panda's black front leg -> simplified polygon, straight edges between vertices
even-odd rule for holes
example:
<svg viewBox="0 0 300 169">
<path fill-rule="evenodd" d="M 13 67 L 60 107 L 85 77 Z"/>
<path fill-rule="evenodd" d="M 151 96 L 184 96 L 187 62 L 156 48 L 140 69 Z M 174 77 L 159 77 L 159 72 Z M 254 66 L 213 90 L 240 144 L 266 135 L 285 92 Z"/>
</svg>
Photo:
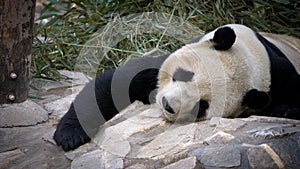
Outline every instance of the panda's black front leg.
<svg viewBox="0 0 300 169">
<path fill-rule="evenodd" d="M 277 105 L 279 106 L 275 106 L 271 111 L 271 116 L 276 117 L 281 117 L 285 118 L 294 119 L 300 120 L 300 107 L 298 107 L 287 105 Z"/>
<path fill-rule="evenodd" d="M 246 94 L 243 99 L 242 105 L 246 106 L 255 111 L 254 115 L 255 114 L 258 115 L 262 115 L 275 117 L 279 117 L 300 120 L 300 107 L 293 106 L 287 105 L 275 105 L 272 102 L 271 96 L 267 93 L 265 92 L 259 91 L 256 89 L 250 89 Z"/>
<path fill-rule="evenodd" d="M 111 84 L 111 80 L 113 76 L 114 70 L 105 72 L 105 73 L 95 78 L 85 85 L 81 92 L 77 95 L 75 99 L 71 105 L 67 113 L 63 116 L 58 125 L 53 137 L 56 143 L 63 148 L 64 151 L 72 150 L 89 141 L 91 136 L 92 137 L 97 133 L 99 126 L 103 124 L 108 120 L 118 113 L 114 106 L 111 96 L 110 89 Z"/>
<path fill-rule="evenodd" d="M 246 94 L 243 99 L 242 105 L 249 107 L 250 109 L 257 110 L 261 110 L 267 107 L 271 102 L 271 98 L 269 94 L 265 92 L 261 91 L 256 90 L 258 89 L 250 89 Z"/>
<path fill-rule="evenodd" d="M 63 117 L 60 121 L 55 132 L 53 137 L 57 145 L 62 147 L 63 150 L 66 151 L 72 150 L 89 141 L 91 141 L 89 137 L 85 132 L 80 124 L 75 111 L 74 104 L 72 103 L 68 111 Z"/>
</svg>

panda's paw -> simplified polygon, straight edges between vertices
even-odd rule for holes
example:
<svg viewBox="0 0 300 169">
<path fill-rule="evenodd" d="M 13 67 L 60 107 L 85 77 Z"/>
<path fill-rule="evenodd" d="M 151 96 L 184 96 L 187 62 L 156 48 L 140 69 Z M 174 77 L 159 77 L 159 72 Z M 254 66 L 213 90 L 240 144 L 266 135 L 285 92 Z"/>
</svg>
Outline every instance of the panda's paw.
<svg viewBox="0 0 300 169">
<path fill-rule="evenodd" d="M 58 146 L 61 146 L 64 151 L 68 151 L 73 150 L 82 145 L 90 141 L 90 139 L 87 134 L 86 134 L 82 128 L 83 127 L 78 128 L 74 127 L 74 128 L 70 126 L 71 127 L 66 127 L 64 128 L 58 127 L 54 134 L 53 138 Z"/>
<path fill-rule="evenodd" d="M 256 110 L 260 110 L 266 107 L 270 104 L 271 100 L 271 97 L 265 92 L 259 91 L 256 89 L 250 89 L 246 94 L 243 99 L 242 105 L 245 105 L 251 109 Z"/>
<path fill-rule="evenodd" d="M 287 105 L 280 105 L 275 107 L 274 107 L 271 113 L 271 116 L 276 117 L 281 117 L 285 118 L 294 119 L 300 120 L 300 108 Z"/>
</svg>

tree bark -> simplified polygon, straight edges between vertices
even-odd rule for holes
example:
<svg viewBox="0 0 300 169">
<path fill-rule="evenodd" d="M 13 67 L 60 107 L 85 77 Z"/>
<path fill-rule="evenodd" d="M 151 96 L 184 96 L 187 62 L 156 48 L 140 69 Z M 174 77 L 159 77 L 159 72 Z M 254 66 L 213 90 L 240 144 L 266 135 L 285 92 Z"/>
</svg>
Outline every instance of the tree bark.
<svg viewBox="0 0 300 169">
<path fill-rule="evenodd" d="M 28 96 L 29 84 L 30 70 L 31 56 L 31 52 L 33 37 L 33 27 L 35 11 L 35 0 L 0 0 L 0 104 L 7 103 L 17 103 L 22 102 L 26 100 Z"/>
</svg>

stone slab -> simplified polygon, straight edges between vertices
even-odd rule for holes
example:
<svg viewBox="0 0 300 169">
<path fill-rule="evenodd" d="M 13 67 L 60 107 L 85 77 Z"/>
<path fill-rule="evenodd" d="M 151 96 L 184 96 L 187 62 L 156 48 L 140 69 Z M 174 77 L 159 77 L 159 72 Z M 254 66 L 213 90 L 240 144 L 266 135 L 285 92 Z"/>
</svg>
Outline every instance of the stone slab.
<svg viewBox="0 0 300 169">
<path fill-rule="evenodd" d="M 26 102 L 15 104 L 8 104 L 0 105 L 0 127 L 8 127 L 25 126 L 36 125 L 36 124 L 44 122 L 48 120 L 48 112 L 40 106 L 32 101 L 30 100 L 24 101 Z"/>
<path fill-rule="evenodd" d="M 59 119 L 67 112 L 72 102 L 75 98 L 77 94 L 73 94 L 62 98 L 48 103 L 44 105 L 45 109 L 51 113 L 51 115 L 52 115 Z"/>
<path fill-rule="evenodd" d="M 21 155 L 13 156 L 17 158 L 11 158 L 9 163 L 2 169 L 42 169 L 46 168 L 65 169 L 70 165 L 70 161 L 65 157 L 63 152 L 61 148 L 46 141 L 43 138 L 44 135 L 54 127 L 50 120 L 45 123 L 31 126 L 21 127 L 4 128 L 0 128 L 0 152 L 5 153 L 14 150 L 19 150 L 25 155 Z M 20 152 L 15 153 L 20 155 Z"/>
<path fill-rule="evenodd" d="M 203 165 L 211 167 L 236 167 L 241 165 L 241 155 L 240 150 L 239 150 L 232 146 L 226 146 L 222 147 L 209 147 L 205 148 L 203 153 L 201 156 L 200 161 Z"/>
<path fill-rule="evenodd" d="M 71 164 L 71 169 L 87 169 L 85 168 L 92 169 L 123 169 L 124 167 L 123 159 L 108 152 L 101 150 L 94 150 L 94 151 L 87 153 L 77 158 L 75 158 Z"/>
<path fill-rule="evenodd" d="M 13 150 L 6 152 L 0 153 L 0 168 L 4 168 L 3 169 L 7 167 L 7 165 L 16 159 L 20 157 L 26 155 L 23 152 L 18 149 L 14 150 Z"/>
<path fill-rule="evenodd" d="M 198 162 L 196 157 L 192 156 L 193 157 L 189 157 L 178 161 L 162 168 L 163 169 L 200 169 L 201 167 L 199 163 Z"/>
<path fill-rule="evenodd" d="M 269 145 L 265 144 L 261 144 L 261 145 L 250 148 L 247 152 L 247 156 L 251 167 L 254 168 L 258 168 L 265 169 L 272 168 L 285 169 L 284 164 L 280 157 L 278 155 Z"/>
<path fill-rule="evenodd" d="M 91 152 L 90 152 L 83 155 L 79 157 L 74 159 L 71 164 L 71 169 L 104 169 L 104 164 L 101 159 L 102 159 L 102 151 L 100 150 L 96 150 Z"/>
</svg>

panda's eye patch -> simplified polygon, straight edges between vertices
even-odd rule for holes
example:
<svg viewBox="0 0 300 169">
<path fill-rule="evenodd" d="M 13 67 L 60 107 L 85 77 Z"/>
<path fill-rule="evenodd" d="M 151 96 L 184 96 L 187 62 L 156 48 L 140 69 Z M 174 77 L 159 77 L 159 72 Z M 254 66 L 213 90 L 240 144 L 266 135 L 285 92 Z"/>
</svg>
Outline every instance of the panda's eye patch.
<svg viewBox="0 0 300 169">
<path fill-rule="evenodd" d="M 194 74 L 193 72 L 185 70 L 181 68 L 177 68 L 177 69 L 173 75 L 172 79 L 174 80 L 172 81 L 180 81 L 187 82 L 192 81 Z"/>
</svg>

